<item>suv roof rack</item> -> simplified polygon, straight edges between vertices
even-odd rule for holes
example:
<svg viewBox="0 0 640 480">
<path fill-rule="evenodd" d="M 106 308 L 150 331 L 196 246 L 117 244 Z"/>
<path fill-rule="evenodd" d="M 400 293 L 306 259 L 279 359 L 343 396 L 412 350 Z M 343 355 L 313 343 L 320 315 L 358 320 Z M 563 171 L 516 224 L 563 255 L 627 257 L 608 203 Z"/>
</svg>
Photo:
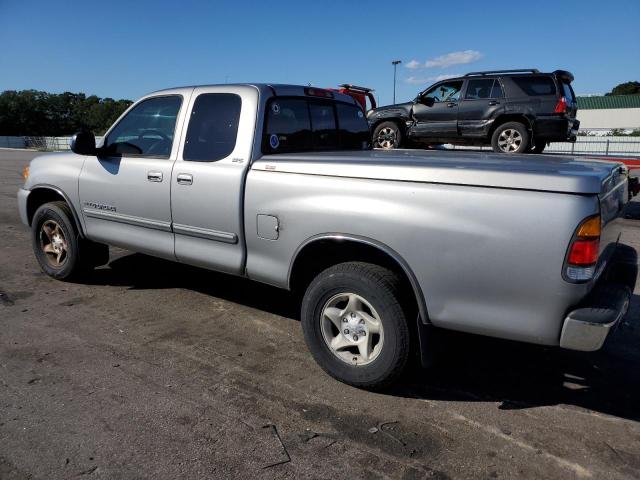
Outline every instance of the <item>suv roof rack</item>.
<svg viewBox="0 0 640 480">
<path fill-rule="evenodd" d="M 470 76 L 478 76 L 494 74 L 513 73 L 528 73 L 537 74 L 541 72 L 537 69 L 510 69 L 506 70 L 495 70 L 487 71 L 471 72 L 464 75 L 465 77 Z"/>
</svg>

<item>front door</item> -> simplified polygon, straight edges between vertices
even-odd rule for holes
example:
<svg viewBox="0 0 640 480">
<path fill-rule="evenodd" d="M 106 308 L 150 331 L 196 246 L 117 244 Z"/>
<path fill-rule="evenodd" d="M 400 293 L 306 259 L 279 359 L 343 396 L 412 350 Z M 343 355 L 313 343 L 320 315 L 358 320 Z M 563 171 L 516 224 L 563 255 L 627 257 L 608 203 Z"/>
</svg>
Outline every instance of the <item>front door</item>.
<svg viewBox="0 0 640 480">
<path fill-rule="evenodd" d="M 485 137 L 488 133 L 491 123 L 500 111 L 504 110 L 504 97 L 500 83 L 498 79 L 488 79 L 478 78 L 469 80 L 464 94 L 464 98 L 460 103 L 458 111 L 458 125 L 461 135 L 468 137 Z"/>
<path fill-rule="evenodd" d="M 171 230 L 170 187 L 173 164 L 177 153 L 176 127 L 180 122 L 180 110 L 184 102 L 181 95 L 163 95 L 144 99 L 131 108 L 107 134 L 98 155 L 86 158 L 79 179 L 79 194 L 88 237 L 94 240 L 165 258 L 174 259 L 173 234 Z"/>
<path fill-rule="evenodd" d="M 413 115 L 416 122 L 413 128 L 413 134 L 417 137 L 441 137 L 451 138 L 457 136 L 457 126 L 458 104 L 463 84 L 463 80 L 440 83 L 423 92 L 413 108 Z M 431 100 L 421 103 L 420 99 L 428 99 Z"/>
<path fill-rule="evenodd" d="M 244 268 L 245 256 L 243 222 L 243 190 L 245 175 L 250 165 L 251 151 L 255 131 L 256 107 L 258 103 L 258 90 L 249 86 L 199 87 L 194 90 L 190 104 L 188 124 L 184 130 L 182 149 L 174 166 L 171 184 L 171 205 L 175 238 L 175 253 L 178 261 L 235 274 L 241 274 Z"/>
</svg>

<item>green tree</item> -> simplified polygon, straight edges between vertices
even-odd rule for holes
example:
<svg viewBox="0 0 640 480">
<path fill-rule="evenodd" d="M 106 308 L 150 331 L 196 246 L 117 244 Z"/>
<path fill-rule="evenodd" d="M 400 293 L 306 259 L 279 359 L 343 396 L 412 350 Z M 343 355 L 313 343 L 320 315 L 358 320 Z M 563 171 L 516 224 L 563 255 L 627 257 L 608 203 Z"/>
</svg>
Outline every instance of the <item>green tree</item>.
<svg viewBox="0 0 640 480">
<path fill-rule="evenodd" d="M 102 99 L 94 95 L 88 97 L 83 93 L 65 92 L 61 94 L 54 94 L 33 90 L 5 91 L 0 94 L 0 135 L 15 136 L 67 136 L 84 129 L 90 130 L 99 135 L 103 134 L 132 102 L 128 100 L 116 100 L 109 98 Z"/>
<path fill-rule="evenodd" d="M 613 95 L 640 95 L 640 82 L 636 81 L 631 81 L 622 83 L 614 87 L 611 92 L 605 94 L 606 96 Z"/>
</svg>

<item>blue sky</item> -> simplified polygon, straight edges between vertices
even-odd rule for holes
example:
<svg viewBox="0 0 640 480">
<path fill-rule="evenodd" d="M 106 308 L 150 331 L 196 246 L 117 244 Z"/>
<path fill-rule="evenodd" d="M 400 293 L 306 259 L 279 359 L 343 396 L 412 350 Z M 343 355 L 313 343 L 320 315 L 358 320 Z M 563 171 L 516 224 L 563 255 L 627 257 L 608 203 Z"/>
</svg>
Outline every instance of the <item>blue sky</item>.
<svg viewBox="0 0 640 480">
<path fill-rule="evenodd" d="M 30 88 L 55 92 L 69 91 L 132 99 L 161 88 L 202 83 L 247 82 L 297 83 L 328 87 L 347 82 L 374 87 L 382 105 L 392 101 L 393 75 L 391 60 L 400 59 L 397 82 L 397 101 L 413 98 L 416 92 L 442 76 L 493 68 L 536 67 L 544 70 L 567 69 L 576 75 L 574 87 L 578 94 L 604 93 L 620 82 L 640 79 L 640 0 L 582 1 L 562 0 L 506 3 L 489 1 L 425 2 L 414 1 L 376 2 L 322 1 L 311 3 L 295 1 L 217 1 L 111 0 L 107 2 L 0 0 L 0 90 Z"/>
</svg>

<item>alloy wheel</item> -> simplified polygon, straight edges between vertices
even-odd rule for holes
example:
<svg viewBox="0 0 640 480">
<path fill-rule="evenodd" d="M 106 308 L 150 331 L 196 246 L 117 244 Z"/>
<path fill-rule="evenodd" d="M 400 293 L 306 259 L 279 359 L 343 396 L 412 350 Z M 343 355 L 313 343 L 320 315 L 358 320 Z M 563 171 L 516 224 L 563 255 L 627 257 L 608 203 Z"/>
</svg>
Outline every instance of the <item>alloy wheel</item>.
<svg viewBox="0 0 640 480">
<path fill-rule="evenodd" d="M 342 361 L 353 366 L 365 365 L 375 360 L 380 354 L 384 340 L 384 333 L 381 319 L 377 312 L 367 300 L 355 293 L 341 293 L 331 297 L 323 307 L 320 319 L 322 336 L 331 352 Z"/>
</svg>

